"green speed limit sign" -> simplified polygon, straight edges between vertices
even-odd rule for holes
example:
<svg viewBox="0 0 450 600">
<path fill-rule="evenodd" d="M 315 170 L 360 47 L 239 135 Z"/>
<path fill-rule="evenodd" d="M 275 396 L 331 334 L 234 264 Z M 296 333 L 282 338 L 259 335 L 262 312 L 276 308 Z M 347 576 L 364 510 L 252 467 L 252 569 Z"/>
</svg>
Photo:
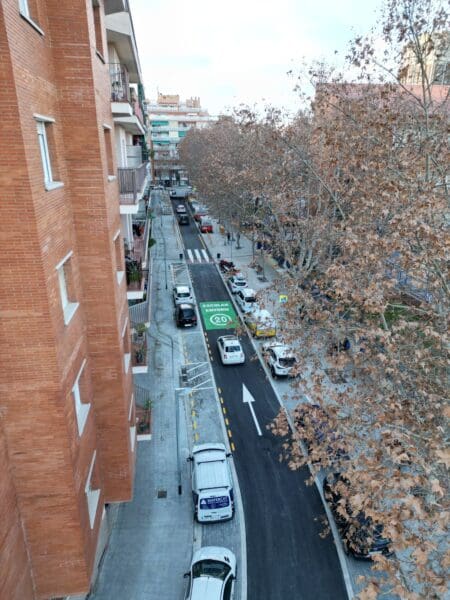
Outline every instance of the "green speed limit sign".
<svg viewBox="0 0 450 600">
<path fill-rule="evenodd" d="M 230 301 L 216 301 L 214 302 L 202 302 L 199 304 L 205 327 L 206 330 L 225 329 L 231 329 L 236 327 L 238 323 L 238 318 Z"/>
</svg>

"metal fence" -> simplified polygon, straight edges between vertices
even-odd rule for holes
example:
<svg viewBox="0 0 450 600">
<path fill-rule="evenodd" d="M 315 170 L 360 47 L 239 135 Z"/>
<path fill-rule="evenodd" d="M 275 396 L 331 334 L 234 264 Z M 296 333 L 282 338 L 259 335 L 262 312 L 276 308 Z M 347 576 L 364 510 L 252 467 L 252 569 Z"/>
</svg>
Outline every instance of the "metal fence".
<svg viewBox="0 0 450 600">
<path fill-rule="evenodd" d="M 149 299 L 144 301 L 133 305 L 129 307 L 130 320 L 133 327 L 134 326 L 143 323 L 149 323 L 150 319 L 150 303 Z"/>
<path fill-rule="evenodd" d="M 118 170 L 119 188 L 121 197 L 121 201 L 125 200 L 129 200 L 134 203 L 142 192 L 147 175 L 147 163 L 143 162 L 138 168 L 128 167 L 119 167 Z"/>
</svg>

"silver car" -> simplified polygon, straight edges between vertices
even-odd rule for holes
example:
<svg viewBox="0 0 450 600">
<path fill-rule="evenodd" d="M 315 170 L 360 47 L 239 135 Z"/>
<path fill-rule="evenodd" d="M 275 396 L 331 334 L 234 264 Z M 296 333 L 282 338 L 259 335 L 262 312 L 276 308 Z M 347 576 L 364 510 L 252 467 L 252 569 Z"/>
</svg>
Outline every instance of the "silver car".
<svg viewBox="0 0 450 600">
<path fill-rule="evenodd" d="M 173 297 L 174 305 L 176 306 L 183 303 L 194 304 L 196 303 L 193 297 L 189 286 L 183 285 L 178 285 L 173 287 Z"/>
</svg>

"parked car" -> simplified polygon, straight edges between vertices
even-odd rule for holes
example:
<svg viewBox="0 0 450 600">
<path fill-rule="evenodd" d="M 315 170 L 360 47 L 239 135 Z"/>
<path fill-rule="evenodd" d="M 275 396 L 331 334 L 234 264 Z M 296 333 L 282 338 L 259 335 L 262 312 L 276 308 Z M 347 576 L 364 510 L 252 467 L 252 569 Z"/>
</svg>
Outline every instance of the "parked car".
<svg viewBox="0 0 450 600">
<path fill-rule="evenodd" d="M 194 515 L 198 522 L 211 523 L 231 519 L 234 514 L 234 502 L 233 481 L 228 459 L 232 455 L 226 451 L 224 443 L 213 443 L 195 444 L 192 449 L 192 454 L 188 459 L 192 465 L 192 491 L 194 507 Z"/>
<path fill-rule="evenodd" d="M 211 219 L 208 215 L 205 215 L 200 217 L 200 229 L 201 233 L 213 233 L 213 223 Z"/>
<path fill-rule="evenodd" d="M 208 210 L 205 206 L 201 205 L 197 205 L 197 207 L 193 209 L 194 211 L 194 219 L 198 222 L 200 222 L 201 218 L 202 217 L 207 215 L 208 214 Z"/>
<path fill-rule="evenodd" d="M 183 225 L 189 225 L 189 216 L 186 214 L 179 214 L 178 219 L 178 223 L 180 226 Z"/>
<path fill-rule="evenodd" d="M 235 296 L 236 302 L 239 307 L 244 314 L 260 309 L 257 301 L 256 294 L 255 290 L 248 287 L 244 287 L 239 289 Z"/>
<path fill-rule="evenodd" d="M 219 267 L 222 273 L 229 274 L 231 275 L 239 273 L 239 269 L 235 266 L 234 262 L 223 259 L 221 259 L 219 263 Z"/>
<path fill-rule="evenodd" d="M 186 594 L 186 600 L 232 600 L 234 593 L 234 583 L 236 576 L 236 557 L 231 551 L 223 547 L 209 546 L 205 546 L 194 553 L 191 563 L 190 571 L 184 574 L 184 577 L 189 579 L 188 588 Z"/>
<path fill-rule="evenodd" d="M 348 450 L 347 445 L 341 435 L 335 431 L 331 422 L 330 417 L 326 410 L 318 404 L 313 404 L 305 403 L 297 406 L 294 411 L 294 419 L 295 423 L 303 432 L 303 440 L 308 452 L 311 452 L 313 445 L 320 446 L 326 444 L 326 452 L 332 465 L 338 461 L 348 459 Z"/>
<path fill-rule="evenodd" d="M 189 286 L 185 285 L 177 285 L 173 287 L 173 300 L 175 305 L 182 304 L 182 303 L 195 304 L 193 296 Z"/>
<path fill-rule="evenodd" d="M 254 337 L 274 337 L 276 334 L 276 322 L 272 315 L 265 309 L 258 309 L 244 315 L 244 321 Z"/>
<path fill-rule="evenodd" d="M 235 295 L 240 289 L 248 287 L 247 281 L 245 277 L 242 273 L 239 272 L 229 278 L 227 282 L 231 292 Z M 233 266 L 234 269 L 234 263 Z"/>
<path fill-rule="evenodd" d="M 197 317 L 195 307 L 192 303 L 183 303 L 177 305 L 175 309 L 175 317 L 176 323 L 178 327 L 191 327 L 197 325 Z"/>
<path fill-rule="evenodd" d="M 333 474 L 326 477 L 323 483 L 324 496 L 329 504 L 342 540 L 345 552 L 351 554 L 356 558 L 370 560 L 374 555 L 381 554 L 388 556 L 392 554 L 391 541 L 383 536 L 383 527 L 381 523 L 376 523 L 362 511 L 353 512 L 349 499 L 351 495 L 351 487 L 350 482 L 339 474 Z"/>
<path fill-rule="evenodd" d="M 184 204 L 178 204 L 176 208 L 176 213 L 179 214 L 185 214 L 187 213 L 186 208 Z"/>
<path fill-rule="evenodd" d="M 263 344 L 262 349 L 263 356 L 270 370 L 273 377 L 294 375 L 297 361 L 295 354 L 290 346 L 277 342 L 270 342 Z"/>
<path fill-rule="evenodd" d="M 223 365 L 241 364 L 245 362 L 245 355 L 238 338 L 233 335 L 227 335 L 223 336 L 220 336 L 217 340 L 218 351 Z"/>
</svg>

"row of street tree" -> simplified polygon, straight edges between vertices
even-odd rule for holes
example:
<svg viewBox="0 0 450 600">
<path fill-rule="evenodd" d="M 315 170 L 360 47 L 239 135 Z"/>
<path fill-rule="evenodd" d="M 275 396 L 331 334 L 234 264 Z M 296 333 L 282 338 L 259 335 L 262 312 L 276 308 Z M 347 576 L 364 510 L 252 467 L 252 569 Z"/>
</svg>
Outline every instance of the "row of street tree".
<svg viewBox="0 0 450 600">
<path fill-rule="evenodd" d="M 437 39 L 448 39 L 448 14 L 433 0 L 388 0 L 375 38 L 355 39 L 349 50 L 347 78 L 322 63 L 308 68 L 308 85 L 314 85 L 313 101 L 308 106 L 302 93 L 305 77 L 298 78 L 299 104 L 303 107 L 292 120 L 271 106 L 263 114 L 244 106 L 204 130 L 191 130 L 181 146 L 181 157 L 200 196 L 221 221 L 247 235 L 284 265 L 288 274 L 279 284 L 279 291 L 288 295 L 281 335 L 299 347 L 299 371 L 312 374 L 298 381 L 299 400 L 306 392 L 311 401 L 326 407 L 331 429 L 339 433 L 320 446 L 312 426 L 308 435 L 316 469 L 326 467 L 343 472 L 351 483 L 349 501 L 353 511 L 361 510 L 384 524 L 384 533 L 392 539 L 396 555 L 389 559 L 377 557 L 374 567 L 387 574 L 387 582 L 369 581 L 362 597 L 377 598 L 382 586 L 403 598 L 444 598 L 448 592 L 446 575 L 450 564 L 446 536 L 448 532 L 448 471 L 450 460 L 448 445 L 449 321 L 449 151 L 448 146 L 449 86 L 434 84 L 427 67 Z M 298 448 L 298 437 L 305 437 L 304 431 L 290 436 L 286 415 L 280 413 L 273 431 L 286 436 L 286 456 L 294 469 L 305 462 Z M 326 356 L 326 364 L 347 375 L 352 384 L 331 391 L 324 369 L 324 351 L 339 349 L 346 339 L 351 348 Z M 413 56 L 420 76 L 416 84 L 407 83 L 401 56 Z M 329 444 L 342 445 L 344 439 L 349 453 L 333 452 Z"/>
</svg>

